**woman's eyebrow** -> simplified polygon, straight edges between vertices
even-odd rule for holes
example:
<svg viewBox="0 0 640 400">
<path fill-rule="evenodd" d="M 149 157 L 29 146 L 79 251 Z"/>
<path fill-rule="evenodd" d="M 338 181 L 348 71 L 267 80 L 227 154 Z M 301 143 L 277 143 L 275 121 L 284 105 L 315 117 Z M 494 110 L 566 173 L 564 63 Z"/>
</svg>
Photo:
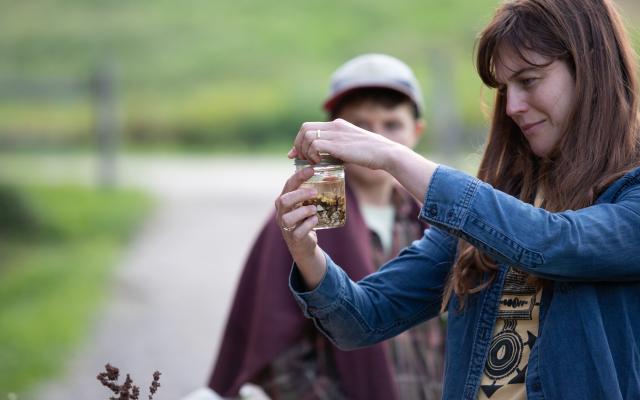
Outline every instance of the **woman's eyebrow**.
<svg viewBox="0 0 640 400">
<path fill-rule="evenodd" d="M 526 67 L 516 71 L 507 79 L 510 80 L 515 79 L 521 75 L 531 71 L 537 70 L 541 67 L 537 66 L 529 66 L 531 67 Z"/>
<path fill-rule="evenodd" d="M 500 77 L 496 75 L 495 78 L 499 86 L 503 86 L 505 83 L 514 79 L 525 73 L 532 71 L 534 71 L 540 69 L 540 66 L 527 66 L 529 67 L 525 67 L 518 70 L 513 70 L 512 74 L 503 82 L 503 81 L 498 78 Z"/>
</svg>

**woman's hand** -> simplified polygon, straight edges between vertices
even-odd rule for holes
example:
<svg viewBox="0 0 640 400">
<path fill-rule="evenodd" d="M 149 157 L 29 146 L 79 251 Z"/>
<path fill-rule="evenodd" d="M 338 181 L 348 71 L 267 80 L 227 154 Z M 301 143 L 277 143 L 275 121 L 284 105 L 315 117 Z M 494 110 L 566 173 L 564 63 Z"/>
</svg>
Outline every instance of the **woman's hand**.
<svg viewBox="0 0 640 400">
<path fill-rule="evenodd" d="M 316 190 L 312 188 L 299 187 L 302 183 L 313 176 L 313 168 L 306 168 L 297 172 L 288 179 L 280 195 L 275 201 L 276 213 L 276 220 L 281 229 L 283 237 L 295 262 L 298 266 L 308 288 L 312 289 L 316 287 L 324 275 L 326 268 L 326 262 L 324 254 L 317 244 L 317 236 L 313 229 L 318 223 L 317 211 L 314 205 L 303 206 L 302 203 L 317 196 Z"/>
<path fill-rule="evenodd" d="M 327 153 L 345 162 L 360 165 L 372 169 L 386 169 L 392 152 L 403 147 L 399 144 L 380 135 L 367 131 L 340 118 L 330 122 L 306 122 L 301 127 L 294 142 L 294 146 L 288 155 L 291 159 L 297 157 L 316 163 L 320 161 L 320 153 Z"/>
<path fill-rule="evenodd" d="M 424 158 L 407 147 L 388 139 L 383 136 L 367 131 L 341 119 L 337 119 L 330 122 L 307 122 L 303 124 L 298 133 L 294 142 L 294 146 L 288 153 L 289 158 L 303 158 L 315 163 L 320 162 L 320 153 L 327 153 L 347 163 L 352 163 L 372 169 L 382 169 L 394 176 L 399 183 L 421 203 L 438 164 Z"/>
</svg>

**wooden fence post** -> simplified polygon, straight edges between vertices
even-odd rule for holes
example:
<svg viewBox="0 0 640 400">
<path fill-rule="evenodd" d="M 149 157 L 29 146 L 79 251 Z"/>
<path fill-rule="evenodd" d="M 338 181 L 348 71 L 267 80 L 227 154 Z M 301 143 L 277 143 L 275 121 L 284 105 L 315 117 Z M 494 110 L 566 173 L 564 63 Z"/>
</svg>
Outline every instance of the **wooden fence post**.
<svg viewBox="0 0 640 400">
<path fill-rule="evenodd" d="M 117 176 L 117 152 L 119 145 L 118 130 L 117 101 L 115 75 L 114 69 L 112 65 L 106 64 L 99 67 L 95 72 L 90 83 L 91 91 L 94 103 L 95 123 L 95 131 L 98 155 L 97 177 L 99 186 L 103 188 L 111 188 L 116 184 Z"/>
</svg>

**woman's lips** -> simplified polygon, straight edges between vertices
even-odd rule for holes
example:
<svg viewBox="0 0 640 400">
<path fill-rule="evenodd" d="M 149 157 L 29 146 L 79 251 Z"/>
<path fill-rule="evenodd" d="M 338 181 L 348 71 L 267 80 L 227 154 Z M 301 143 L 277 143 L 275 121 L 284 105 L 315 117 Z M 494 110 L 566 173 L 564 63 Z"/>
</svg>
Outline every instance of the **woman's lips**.
<svg viewBox="0 0 640 400">
<path fill-rule="evenodd" d="M 524 134 L 528 134 L 532 133 L 533 128 L 534 128 L 546 121 L 544 120 L 540 120 L 542 121 L 534 122 L 536 123 L 525 124 L 521 126 L 521 129 Z"/>
</svg>

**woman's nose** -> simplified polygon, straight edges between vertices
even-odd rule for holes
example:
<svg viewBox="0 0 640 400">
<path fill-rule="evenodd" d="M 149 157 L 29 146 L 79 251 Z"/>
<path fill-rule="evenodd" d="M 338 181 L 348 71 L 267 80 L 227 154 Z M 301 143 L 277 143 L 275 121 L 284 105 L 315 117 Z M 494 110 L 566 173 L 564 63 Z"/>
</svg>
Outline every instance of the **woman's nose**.
<svg viewBox="0 0 640 400">
<path fill-rule="evenodd" d="M 527 104 L 526 94 L 521 91 L 509 89 L 507 91 L 506 114 L 511 117 L 520 114 L 524 113 L 528 108 L 528 102 Z"/>
</svg>

